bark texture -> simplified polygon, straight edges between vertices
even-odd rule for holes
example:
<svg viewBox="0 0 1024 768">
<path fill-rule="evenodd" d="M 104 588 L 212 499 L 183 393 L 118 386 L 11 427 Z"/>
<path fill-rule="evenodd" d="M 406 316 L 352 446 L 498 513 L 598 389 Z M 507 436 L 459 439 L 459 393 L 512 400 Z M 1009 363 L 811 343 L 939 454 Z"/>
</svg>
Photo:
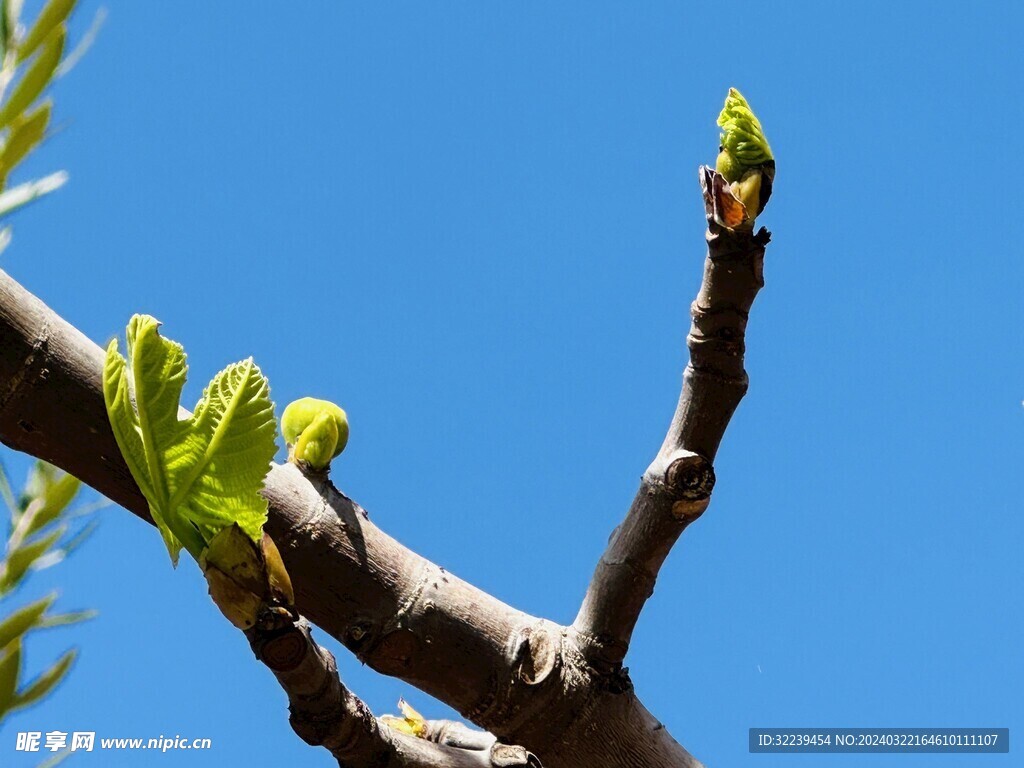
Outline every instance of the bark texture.
<svg viewBox="0 0 1024 768">
<path fill-rule="evenodd" d="M 498 739 L 489 750 L 447 749 L 453 745 L 383 734 L 377 722 L 341 683 L 333 658 L 313 642 L 306 627 L 296 625 L 289 636 L 298 660 L 291 669 L 270 663 L 299 716 L 297 730 L 331 721 L 330 728 L 302 732 L 332 749 L 364 749 L 345 758 L 352 766 L 399 765 L 528 765 L 528 749 L 549 768 L 689 768 L 700 765 L 638 701 L 623 663 L 634 626 L 654 586 L 661 565 L 684 528 L 706 510 L 715 479 L 712 462 L 726 426 L 748 385 L 743 366 L 744 332 L 751 303 L 762 284 L 762 266 L 767 234 L 720 229 L 709 216 L 708 250 L 702 287 L 692 309 L 693 322 L 688 340 L 691 355 L 677 408 L 662 447 L 644 475 L 637 496 L 598 564 L 576 621 L 568 628 L 516 610 L 412 552 L 375 526 L 362 508 L 323 477 L 306 476 L 292 465 L 272 467 L 264 490 L 271 509 L 267 530 L 277 544 L 294 585 L 297 609 L 376 671 L 399 678 L 446 702 Z M 0 270 L 0 438 L 7 445 L 56 464 L 147 521 L 147 505 L 123 461 L 109 426 L 101 392 L 102 350 Z M 265 643 L 256 654 L 267 664 Z"/>
</svg>

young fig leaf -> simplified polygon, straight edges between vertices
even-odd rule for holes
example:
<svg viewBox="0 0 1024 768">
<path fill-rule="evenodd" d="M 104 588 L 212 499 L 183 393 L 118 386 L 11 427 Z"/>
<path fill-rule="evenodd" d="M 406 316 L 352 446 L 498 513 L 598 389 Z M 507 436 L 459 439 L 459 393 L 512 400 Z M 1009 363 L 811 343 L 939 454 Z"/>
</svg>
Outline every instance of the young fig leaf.
<svg viewBox="0 0 1024 768">
<path fill-rule="evenodd" d="M 127 327 L 127 359 L 119 353 L 116 338 L 108 346 L 103 378 L 104 396 L 112 429 L 125 460 L 148 504 L 175 565 L 182 546 L 198 561 L 217 532 L 235 524 L 252 540 L 258 543 L 267 514 L 267 503 L 259 493 L 275 452 L 276 425 L 267 381 L 251 358 L 224 368 L 209 384 L 190 419 L 178 419 L 179 400 L 188 369 L 182 346 L 161 336 L 155 318 L 136 314 Z"/>
</svg>

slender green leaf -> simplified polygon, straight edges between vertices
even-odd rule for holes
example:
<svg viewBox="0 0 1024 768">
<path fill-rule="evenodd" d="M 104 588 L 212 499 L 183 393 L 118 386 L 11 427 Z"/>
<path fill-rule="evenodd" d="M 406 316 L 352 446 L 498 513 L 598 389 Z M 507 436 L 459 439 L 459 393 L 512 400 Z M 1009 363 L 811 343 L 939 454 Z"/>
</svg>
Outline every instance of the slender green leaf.
<svg viewBox="0 0 1024 768">
<path fill-rule="evenodd" d="M 41 52 L 22 77 L 8 99 L 0 109 L 0 127 L 7 126 L 30 106 L 50 82 L 63 53 L 65 34 L 63 28 L 57 28 L 47 39 Z"/>
<path fill-rule="evenodd" d="M 12 709 L 20 709 L 31 705 L 44 697 L 60 682 L 67 673 L 77 656 L 77 650 L 73 649 L 68 651 L 48 669 L 36 678 L 25 688 L 15 695 Z"/>
<path fill-rule="evenodd" d="M 66 55 L 56 71 L 56 77 L 62 77 L 72 70 L 86 54 L 95 42 L 107 16 L 107 11 L 105 7 L 98 8 L 88 29 L 80 38 L 78 44 Z"/>
<path fill-rule="evenodd" d="M 2 0 L 2 8 L 0 8 L 0 57 L 6 56 L 6 52 L 14 47 L 16 31 L 23 0 Z"/>
<path fill-rule="evenodd" d="M 2 464 L 0 464 L 0 496 L 12 515 L 15 516 L 20 513 L 20 508 L 16 501 L 8 478 L 5 470 Z M 9 230 L 9 228 L 4 229 Z"/>
<path fill-rule="evenodd" d="M 153 317 L 136 315 L 127 327 L 128 361 L 119 354 L 116 339 L 108 347 L 104 373 L 104 395 L 113 431 L 133 476 L 146 498 L 174 563 L 182 546 L 198 560 L 208 541 L 220 530 L 236 522 L 253 540 L 258 540 L 268 508 L 259 492 L 275 451 L 276 424 L 267 381 L 251 359 L 230 366 L 219 373 L 207 387 L 191 419 L 178 419 L 179 400 L 187 369 L 183 347 L 159 335 L 159 324 Z"/>
<path fill-rule="evenodd" d="M 0 216 L 6 215 L 36 200 L 41 197 L 54 191 L 65 184 L 68 177 L 65 172 L 60 171 L 41 179 L 21 184 L 0 194 Z"/>
<path fill-rule="evenodd" d="M 65 21 L 75 6 L 76 0 L 50 0 L 40 12 L 30 30 L 19 44 L 18 49 L 18 63 L 22 62 L 32 55 L 56 27 Z"/>
<path fill-rule="evenodd" d="M 14 709 L 16 692 L 21 668 L 21 642 L 17 640 L 0 650 L 0 695 L 0 720 L 7 711 Z"/>
<path fill-rule="evenodd" d="M 71 748 L 66 748 L 55 753 L 44 761 L 36 766 L 36 768 L 54 768 L 63 762 L 66 758 L 70 756 L 71 752 Z"/>
<path fill-rule="evenodd" d="M 34 562 L 45 554 L 64 534 L 66 530 L 64 525 L 49 534 L 33 541 L 22 544 L 7 555 L 6 563 L 0 572 L 0 595 L 8 592 L 18 585 Z"/>
<path fill-rule="evenodd" d="M 0 648 L 4 648 L 15 639 L 19 638 L 33 628 L 39 627 L 44 614 L 56 598 L 56 594 L 51 594 L 14 612 L 0 623 Z"/>
<path fill-rule="evenodd" d="M 65 555 L 69 555 L 90 537 L 98 526 L 97 521 L 91 521 L 66 541 L 61 548 Z"/>
<path fill-rule="evenodd" d="M 7 140 L 0 155 L 0 188 L 2 188 L 9 174 L 43 138 L 51 116 L 51 106 L 48 102 L 44 104 L 27 116 L 18 119 L 13 123 Z"/>
<path fill-rule="evenodd" d="M 86 610 L 59 614 L 52 614 L 43 616 L 36 624 L 36 628 L 41 629 L 45 629 L 70 625 L 93 619 L 98 615 L 98 611 L 94 610 Z"/>
<path fill-rule="evenodd" d="M 50 481 L 39 498 L 40 504 L 33 512 L 33 516 L 27 526 L 25 535 L 28 536 L 40 530 L 52 522 L 63 513 L 81 488 L 81 481 L 69 474 L 62 473 Z"/>
<path fill-rule="evenodd" d="M 44 494 L 48 486 L 56 477 L 58 471 L 56 467 L 49 463 L 38 459 L 31 467 L 23 491 L 26 506 L 31 500 Z"/>
</svg>

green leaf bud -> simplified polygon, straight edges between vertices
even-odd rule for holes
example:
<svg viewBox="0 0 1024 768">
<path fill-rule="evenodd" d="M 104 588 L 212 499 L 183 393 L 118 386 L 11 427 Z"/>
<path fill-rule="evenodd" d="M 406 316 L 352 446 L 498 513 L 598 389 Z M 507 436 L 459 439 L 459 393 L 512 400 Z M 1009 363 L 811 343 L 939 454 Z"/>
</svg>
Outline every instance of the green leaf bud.
<svg viewBox="0 0 1024 768">
<path fill-rule="evenodd" d="M 763 132 L 762 126 L 745 99 L 737 89 L 730 88 L 724 107 L 718 118 L 717 124 L 724 129 L 720 139 L 722 153 L 728 156 L 724 161 L 720 154 L 717 169 L 730 182 L 737 181 L 747 169 L 767 163 L 774 158 Z"/>
<path fill-rule="evenodd" d="M 281 420 L 282 432 L 289 447 L 291 460 L 303 462 L 317 469 L 325 469 L 332 459 L 343 451 L 348 441 L 349 427 L 345 411 L 331 402 L 307 397 L 292 402 L 286 407 Z"/>
</svg>

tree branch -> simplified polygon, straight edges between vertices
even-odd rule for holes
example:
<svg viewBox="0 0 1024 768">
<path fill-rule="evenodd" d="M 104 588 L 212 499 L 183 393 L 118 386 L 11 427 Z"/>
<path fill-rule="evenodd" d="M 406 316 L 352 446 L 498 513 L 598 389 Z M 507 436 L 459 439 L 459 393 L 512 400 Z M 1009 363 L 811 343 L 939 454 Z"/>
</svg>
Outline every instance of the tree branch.
<svg viewBox="0 0 1024 768">
<path fill-rule="evenodd" d="M 639 702 L 624 671 L 601 672 L 581 654 L 576 632 L 513 609 L 410 551 L 373 525 L 363 509 L 323 478 L 306 478 L 294 465 L 272 466 L 263 489 L 271 511 L 265 531 L 275 540 L 295 588 L 295 607 L 375 670 L 402 679 L 447 703 L 507 745 L 518 744 L 539 756 L 549 768 L 696 768 L 700 765 Z M 147 521 L 147 505 L 123 461 L 108 422 L 101 389 L 102 350 L 0 270 L 0 438 L 5 444 L 56 464 Z M 492 762 L 518 759 L 518 747 L 502 747 L 511 754 L 492 754 Z"/>
<path fill-rule="evenodd" d="M 652 593 L 661 566 L 684 529 L 707 509 L 715 479 L 712 463 L 728 423 L 747 389 L 748 379 L 743 364 L 745 330 L 749 311 L 763 281 L 763 258 L 770 235 L 763 227 L 756 235 L 751 229 L 728 230 L 715 223 L 709 185 L 710 169 L 700 169 L 708 220 L 707 249 L 702 285 L 691 307 L 692 324 L 687 340 L 691 358 L 684 372 L 680 400 L 660 451 L 642 477 L 639 490 L 622 524 L 615 530 L 597 566 L 573 627 L 589 662 L 599 670 L 610 671 L 620 668 L 641 610 Z"/>
<path fill-rule="evenodd" d="M 409 550 L 378 529 L 360 506 L 325 482 L 315 486 L 292 465 L 274 466 L 267 477 L 264 493 L 271 505 L 267 531 L 277 544 L 295 586 L 298 611 L 347 646 L 360 660 L 382 673 L 401 678 L 448 703 L 477 722 L 488 722 L 488 708 L 500 698 L 513 663 L 510 655 L 521 632 L 539 621 L 484 593 Z M 124 463 L 109 426 L 101 389 L 103 351 L 0 269 L 0 439 L 9 446 L 54 463 L 150 523 L 148 507 Z"/>
<path fill-rule="evenodd" d="M 521 747 L 498 744 L 492 735 L 467 729 L 460 724 L 447 721 L 429 722 L 422 738 L 402 733 L 388 727 L 372 715 L 368 707 L 341 682 L 334 655 L 313 641 L 309 624 L 302 619 L 294 620 L 285 613 L 266 610 L 246 635 L 256 658 L 271 670 L 288 696 L 291 726 L 307 744 L 328 748 L 340 765 L 370 768 L 500 768 L 516 766 L 543 768 L 537 758 Z"/>
</svg>

